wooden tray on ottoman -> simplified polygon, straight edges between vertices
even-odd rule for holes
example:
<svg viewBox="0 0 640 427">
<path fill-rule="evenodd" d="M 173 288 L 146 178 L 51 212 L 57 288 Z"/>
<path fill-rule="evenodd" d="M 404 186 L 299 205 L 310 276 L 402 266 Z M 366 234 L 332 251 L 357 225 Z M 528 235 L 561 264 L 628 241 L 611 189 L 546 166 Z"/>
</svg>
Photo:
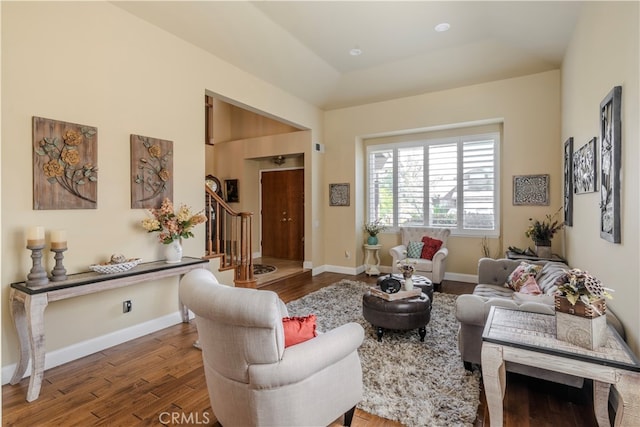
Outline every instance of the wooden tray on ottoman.
<svg viewBox="0 0 640 427">
<path fill-rule="evenodd" d="M 371 294 L 377 297 L 384 299 L 388 301 L 393 301 L 401 299 L 416 297 L 421 295 L 422 291 L 420 288 L 415 288 L 411 290 L 407 291 L 401 290 L 396 293 L 390 294 L 383 291 L 377 287 L 370 287 Z"/>
</svg>

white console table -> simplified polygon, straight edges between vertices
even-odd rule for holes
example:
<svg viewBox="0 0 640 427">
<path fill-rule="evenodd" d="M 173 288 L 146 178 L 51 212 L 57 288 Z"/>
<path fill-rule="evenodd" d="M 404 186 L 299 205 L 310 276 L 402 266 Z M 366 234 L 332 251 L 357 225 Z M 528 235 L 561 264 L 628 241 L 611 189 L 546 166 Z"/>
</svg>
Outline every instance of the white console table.
<svg viewBox="0 0 640 427">
<path fill-rule="evenodd" d="M 101 274 L 93 272 L 86 272 L 70 275 L 66 281 L 51 282 L 41 287 L 27 287 L 25 282 L 12 283 L 10 291 L 10 308 L 18 334 L 20 350 L 19 360 L 14 373 L 10 381 L 12 385 L 20 382 L 26 371 L 30 359 L 32 370 L 26 400 L 30 402 L 38 399 L 44 374 L 45 358 L 45 335 L 44 312 L 49 302 L 57 301 L 132 285 L 143 282 L 175 276 L 181 276 L 194 269 L 205 268 L 209 261 L 206 259 L 183 257 L 182 262 L 171 264 L 161 261 L 143 263 L 125 272 L 112 274 Z M 180 301 L 179 304 L 183 322 L 188 322 L 188 310 Z"/>
</svg>

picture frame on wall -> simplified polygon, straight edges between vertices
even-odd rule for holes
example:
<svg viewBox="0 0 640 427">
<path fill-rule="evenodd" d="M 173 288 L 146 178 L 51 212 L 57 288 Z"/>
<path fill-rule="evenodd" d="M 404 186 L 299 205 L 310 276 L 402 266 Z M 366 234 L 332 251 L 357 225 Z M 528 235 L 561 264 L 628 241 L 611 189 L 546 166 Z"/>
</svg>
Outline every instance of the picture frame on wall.
<svg viewBox="0 0 640 427">
<path fill-rule="evenodd" d="M 550 177 L 547 173 L 540 175 L 518 175 L 513 177 L 513 205 L 524 205 L 549 206 L 549 183 Z"/>
<path fill-rule="evenodd" d="M 594 192 L 596 191 L 597 179 L 597 137 L 595 137 L 577 150 L 573 157 L 573 178 L 574 194 L 580 194 Z"/>
<path fill-rule="evenodd" d="M 573 138 L 571 137 L 564 142 L 564 202 L 563 206 L 564 212 L 564 224 L 567 226 L 573 226 Z"/>
<path fill-rule="evenodd" d="M 226 201 L 229 203 L 239 203 L 239 196 L 238 179 L 230 179 L 225 181 L 225 187 Z"/>
<path fill-rule="evenodd" d="M 350 206 L 350 188 L 349 183 L 338 183 L 336 184 L 329 184 L 329 206 Z"/>
<path fill-rule="evenodd" d="M 600 158 L 601 169 L 600 174 L 600 237 L 612 243 L 621 243 L 620 198 L 621 141 L 621 98 L 622 90 L 621 86 L 615 86 L 603 100 L 600 105 L 600 125 L 599 123 L 601 145 Z"/>
</svg>

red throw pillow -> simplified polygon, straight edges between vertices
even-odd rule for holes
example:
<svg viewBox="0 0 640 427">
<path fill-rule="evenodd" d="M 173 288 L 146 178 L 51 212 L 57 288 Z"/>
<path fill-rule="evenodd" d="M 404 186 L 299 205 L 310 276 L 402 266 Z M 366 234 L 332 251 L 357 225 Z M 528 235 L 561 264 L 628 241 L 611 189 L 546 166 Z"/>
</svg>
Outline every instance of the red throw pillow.
<svg viewBox="0 0 640 427">
<path fill-rule="evenodd" d="M 422 241 L 424 244 L 421 255 L 421 258 L 431 260 L 435 254 L 441 247 L 443 243 L 440 239 L 434 239 L 428 236 L 423 236 Z"/>
<path fill-rule="evenodd" d="M 282 318 L 285 338 L 285 348 L 308 340 L 316 336 L 317 336 L 316 327 L 316 315 L 312 314 L 302 317 L 286 317 Z"/>
</svg>

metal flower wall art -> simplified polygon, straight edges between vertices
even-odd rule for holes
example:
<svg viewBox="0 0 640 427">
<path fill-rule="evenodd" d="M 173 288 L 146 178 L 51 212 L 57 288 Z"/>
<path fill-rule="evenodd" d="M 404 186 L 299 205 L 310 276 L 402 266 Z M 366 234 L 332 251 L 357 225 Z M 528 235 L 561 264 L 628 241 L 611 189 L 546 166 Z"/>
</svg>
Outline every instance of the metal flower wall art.
<svg viewBox="0 0 640 427">
<path fill-rule="evenodd" d="M 33 207 L 38 210 L 57 209 L 97 209 L 97 128 L 88 126 L 37 117 L 33 117 L 33 176 L 34 180 Z"/>
<path fill-rule="evenodd" d="M 137 135 L 131 135 L 131 172 L 132 176 L 131 203 L 131 208 L 156 208 L 160 206 L 164 198 L 173 199 L 173 142 L 169 141 Z"/>
</svg>

